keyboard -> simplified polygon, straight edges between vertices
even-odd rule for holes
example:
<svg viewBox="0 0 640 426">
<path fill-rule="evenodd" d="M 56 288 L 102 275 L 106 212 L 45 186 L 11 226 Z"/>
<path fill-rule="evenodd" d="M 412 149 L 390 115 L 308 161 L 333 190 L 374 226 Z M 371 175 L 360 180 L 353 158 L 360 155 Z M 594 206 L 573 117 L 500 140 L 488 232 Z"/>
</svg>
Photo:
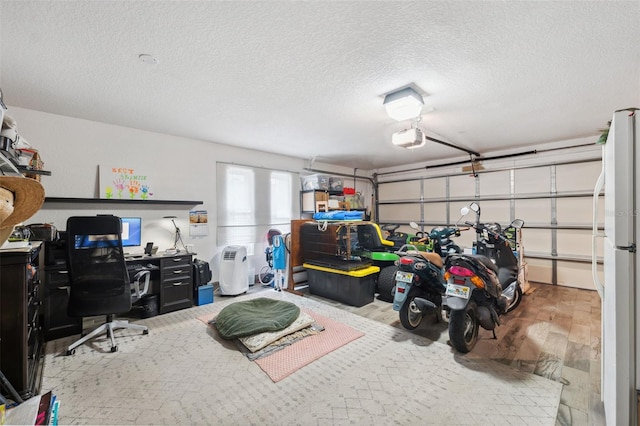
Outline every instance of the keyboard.
<svg viewBox="0 0 640 426">
<path fill-rule="evenodd" d="M 135 271 L 139 271 L 148 269 L 143 265 L 139 263 L 135 263 L 133 264 L 127 264 L 127 270 L 130 272 Z"/>
<path fill-rule="evenodd" d="M 125 254 L 125 259 L 131 260 L 136 259 L 141 259 L 145 256 L 143 255 L 129 254 Z"/>
<path fill-rule="evenodd" d="M 159 267 L 155 265 L 150 263 L 145 265 L 141 263 L 135 262 L 137 263 L 127 263 L 127 268 L 128 272 L 136 272 L 144 270 L 155 270 L 159 269 Z"/>
</svg>

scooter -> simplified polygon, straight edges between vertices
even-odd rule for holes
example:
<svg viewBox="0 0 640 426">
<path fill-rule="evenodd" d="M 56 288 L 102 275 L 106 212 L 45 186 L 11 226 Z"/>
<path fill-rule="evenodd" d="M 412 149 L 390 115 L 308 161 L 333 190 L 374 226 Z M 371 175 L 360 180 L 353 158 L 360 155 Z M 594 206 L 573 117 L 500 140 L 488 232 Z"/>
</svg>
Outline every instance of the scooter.
<svg viewBox="0 0 640 426">
<path fill-rule="evenodd" d="M 373 252 L 368 255 L 381 270 L 377 278 L 375 292 L 378 293 L 378 299 L 388 302 L 393 302 L 395 282 L 395 276 L 398 269 L 395 263 L 399 258 L 398 251 L 407 244 L 411 244 L 415 249 L 424 251 L 428 250 L 423 234 L 419 231 L 414 234 L 409 234 L 402 232 L 397 232 L 400 224 L 384 224 L 379 228 L 388 234 L 385 239 L 394 243 L 386 250 Z M 418 225 L 413 222 L 410 225 L 413 230 L 419 230 Z"/>
<path fill-rule="evenodd" d="M 398 253 L 401 257 L 396 261 L 397 271 L 395 277 L 395 291 L 393 303 L 393 309 L 399 312 L 400 321 L 403 327 L 409 330 L 413 330 L 419 326 L 424 316 L 430 313 L 435 313 L 439 322 L 442 303 L 442 298 L 445 288 L 443 261 L 439 253 L 417 251 L 412 245 L 405 245 Z"/>
<path fill-rule="evenodd" d="M 393 309 L 399 312 L 400 321 L 404 328 L 412 330 L 418 327 L 426 314 L 435 313 L 438 322 L 441 318 L 443 295 L 446 289 L 444 277 L 443 250 L 440 246 L 441 237 L 447 234 L 447 240 L 451 236 L 460 234 L 459 228 L 436 228 L 439 230 L 432 237 L 428 238 L 431 252 L 417 250 L 415 246 L 406 245 L 397 252 L 400 256 L 396 263 L 398 270 L 395 276 L 395 290 L 393 304 Z"/>
<path fill-rule="evenodd" d="M 500 324 L 500 316 L 509 313 L 518 306 L 522 298 L 522 290 L 518 278 L 518 260 L 511 247 L 508 239 L 503 233 L 499 224 L 480 223 L 480 206 L 475 202 L 467 207 L 462 208 L 461 213 L 464 217 L 472 209 L 476 214 L 476 223 L 464 222 L 476 230 L 477 237 L 475 244 L 477 255 L 453 254 L 448 256 L 445 263 L 445 271 L 446 289 L 443 304 L 449 316 L 449 335 L 452 345 L 460 352 L 466 353 L 472 350 L 477 341 L 479 326 L 492 331 L 495 339 L 495 327 Z M 515 219 L 507 229 L 520 229 L 525 223 L 520 219 Z"/>
<path fill-rule="evenodd" d="M 448 255 L 454 253 L 461 253 L 462 251 L 458 245 L 454 243 L 451 237 L 456 236 L 460 236 L 460 228 L 456 226 L 454 227 L 437 227 L 432 229 L 429 234 L 429 238 L 433 243 L 432 251 L 441 255 L 440 256 L 444 258 Z"/>
</svg>

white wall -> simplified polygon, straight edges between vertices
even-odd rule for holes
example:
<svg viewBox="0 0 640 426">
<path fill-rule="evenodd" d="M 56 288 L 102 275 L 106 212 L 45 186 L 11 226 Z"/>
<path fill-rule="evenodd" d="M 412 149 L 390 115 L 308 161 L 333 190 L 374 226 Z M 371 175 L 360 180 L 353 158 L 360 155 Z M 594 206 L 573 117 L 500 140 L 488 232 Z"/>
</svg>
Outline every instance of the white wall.
<svg viewBox="0 0 640 426">
<path fill-rule="evenodd" d="M 140 168 L 153 180 L 157 195 L 154 199 L 167 200 L 203 200 L 203 205 L 183 206 L 134 204 L 130 206 L 111 204 L 57 204 L 46 203 L 40 211 L 26 223 L 52 223 L 59 229 L 65 229 L 67 217 L 75 215 L 113 214 L 121 216 L 141 216 L 143 220 L 142 242 L 153 241 L 162 251 L 172 245 L 173 225 L 162 216 L 175 215 L 186 244 L 193 244 L 198 258 L 210 262 L 217 281 L 218 256 L 223 247 L 216 247 L 216 161 L 300 172 L 309 164 L 306 160 L 233 147 L 229 146 L 117 126 L 9 106 L 7 113 L 17 120 L 19 134 L 41 153 L 45 170 L 51 171 L 52 176 L 43 176 L 41 181 L 48 197 L 99 198 L 98 165 Z M 209 233 L 207 237 L 189 238 L 188 211 L 194 209 L 209 211 Z M 256 254 L 249 264 L 257 270 L 265 264 L 264 255 L 256 250 Z M 352 173 L 353 170 L 317 163 L 313 166 L 339 173 Z"/>
</svg>

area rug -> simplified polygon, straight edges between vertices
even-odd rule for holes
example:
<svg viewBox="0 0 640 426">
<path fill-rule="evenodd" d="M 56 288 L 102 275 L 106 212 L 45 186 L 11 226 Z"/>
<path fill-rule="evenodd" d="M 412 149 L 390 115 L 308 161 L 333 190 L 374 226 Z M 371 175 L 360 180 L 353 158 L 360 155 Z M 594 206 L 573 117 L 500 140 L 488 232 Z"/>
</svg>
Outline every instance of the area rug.
<svg viewBox="0 0 640 426">
<path fill-rule="evenodd" d="M 282 380 L 301 368 L 329 353 L 365 335 L 363 333 L 353 328 L 307 309 L 302 309 L 315 319 L 316 323 L 324 327 L 323 331 L 315 335 L 308 336 L 274 353 L 254 361 L 270 378 L 274 383 Z M 209 321 L 218 314 L 209 314 L 196 318 L 209 326 Z"/>
</svg>

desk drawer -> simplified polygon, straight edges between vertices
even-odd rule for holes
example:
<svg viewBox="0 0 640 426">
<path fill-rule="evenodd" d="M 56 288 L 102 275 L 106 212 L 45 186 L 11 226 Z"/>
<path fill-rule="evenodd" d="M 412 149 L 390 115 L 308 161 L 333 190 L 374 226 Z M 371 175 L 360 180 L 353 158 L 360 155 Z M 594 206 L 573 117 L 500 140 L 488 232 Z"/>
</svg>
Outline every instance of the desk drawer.
<svg viewBox="0 0 640 426">
<path fill-rule="evenodd" d="M 192 282 L 192 275 L 193 273 L 191 263 L 191 256 L 177 256 L 166 259 L 162 259 L 161 272 L 161 285 L 164 285 L 164 283 L 170 281 L 174 283 L 177 281 L 185 281 Z"/>
<path fill-rule="evenodd" d="M 67 269 L 60 269 L 58 270 L 45 270 L 45 285 L 47 288 L 58 287 L 65 287 L 69 286 L 69 277 Z"/>
<path fill-rule="evenodd" d="M 46 266 L 44 269 L 44 287 L 43 332 L 45 341 L 48 341 L 64 337 L 81 334 L 82 332 L 82 318 L 76 317 L 77 318 L 67 316 L 67 307 L 69 299 L 70 284 L 69 283 L 69 275 L 65 265 L 60 264 Z"/>
<path fill-rule="evenodd" d="M 187 308 L 192 306 L 192 282 L 190 276 L 184 277 L 185 276 L 164 280 L 161 284 L 161 300 L 160 313 L 165 313 L 180 309 Z"/>
<path fill-rule="evenodd" d="M 68 281 L 60 282 L 56 285 L 46 286 L 45 289 L 43 326 L 44 324 L 44 336 L 46 341 L 79 334 L 82 332 L 82 318 L 78 317 L 69 317 L 67 314 L 67 307 L 69 299 L 68 286 Z"/>
<path fill-rule="evenodd" d="M 182 268 L 186 267 L 190 267 L 191 263 L 191 256 L 189 255 L 187 256 L 177 256 L 169 258 L 163 258 L 161 261 L 161 269 L 164 271 L 170 269 Z"/>
<path fill-rule="evenodd" d="M 163 283 L 168 280 L 183 279 L 187 280 L 191 280 L 192 274 L 192 268 L 189 263 L 186 265 L 182 265 L 170 268 L 166 268 L 162 270 L 161 276 L 161 280 Z"/>
</svg>

